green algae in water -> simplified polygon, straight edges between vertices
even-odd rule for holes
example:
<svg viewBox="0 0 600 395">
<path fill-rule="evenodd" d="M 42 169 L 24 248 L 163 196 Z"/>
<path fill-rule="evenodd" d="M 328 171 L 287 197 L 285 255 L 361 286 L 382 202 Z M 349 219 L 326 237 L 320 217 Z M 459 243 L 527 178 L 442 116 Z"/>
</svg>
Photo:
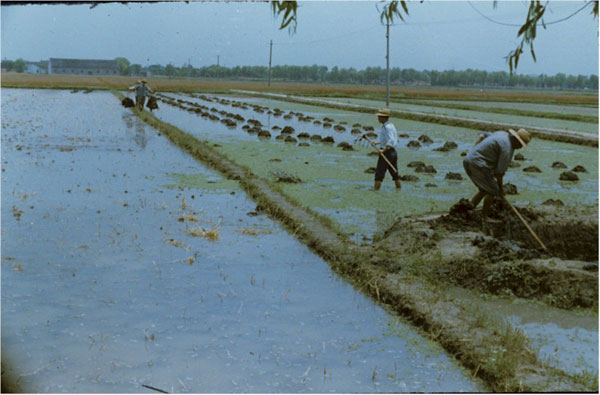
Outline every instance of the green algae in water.
<svg viewBox="0 0 600 395">
<path fill-rule="evenodd" d="M 236 181 L 221 178 L 207 175 L 202 173 L 189 174 L 173 173 L 169 173 L 168 176 L 172 178 L 176 183 L 167 185 L 164 187 L 171 189 L 181 189 L 186 188 L 216 191 L 227 189 L 228 190 L 236 190 L 238 187 Z"/>
</svg>

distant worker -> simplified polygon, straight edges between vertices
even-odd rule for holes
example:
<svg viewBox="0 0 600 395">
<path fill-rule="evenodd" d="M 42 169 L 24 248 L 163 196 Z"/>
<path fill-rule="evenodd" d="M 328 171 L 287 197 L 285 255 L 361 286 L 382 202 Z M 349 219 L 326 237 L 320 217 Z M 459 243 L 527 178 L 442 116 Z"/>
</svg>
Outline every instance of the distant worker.
<svg viewBox="0 0 600 395">
<path fill-rule="evenodd" d="M 395 183 L 396 189 L 400 190 L 401 184 L 397 170 L 397 153 L 395 148 L 398 141 L 398 134 L 394 125 L 389 121 L 390 113 L 390 109 L 380 109 L 376 114 L 382 126 L 379 132 L 379 141 L 370 143 L 379 149 L 379 156 L 376 169 L 374 186 L 374 190 L 377 191 L 381 188 L 381 185 L 387 171 L 389 171 L 391 176 Z"/>
<path fill-rule="evenodd" d="M 491 133 L 486 133 L 482 134 L 475 145 L 471 148 L 463 162 L 464 168 L 467 174 L 479 190 L 471 200 L 474 209 L 484 198 L 482 213 L 484 221 L 487 219 L 491 205 L 495 197 L 504 198 L 503 181 L 503 177 L 512 159 L 515 149 L 520 149 L 526 146 L 531 140 L 531 136 L 527 130 L 523 129 L 516 130 L 510 129 L 507 131 L 498 131 Z"/>
<path fill-rule="evenodd" d="M 136 100 L 136 105 L 139 110 L 143 110 L 146 97 L 151 95 L 149 94 L 154 91 L 147 85 L 147 81 L 144 79 L 138 80 L 137 84 L 128 89 L 135 92 Z"/>
</svg>

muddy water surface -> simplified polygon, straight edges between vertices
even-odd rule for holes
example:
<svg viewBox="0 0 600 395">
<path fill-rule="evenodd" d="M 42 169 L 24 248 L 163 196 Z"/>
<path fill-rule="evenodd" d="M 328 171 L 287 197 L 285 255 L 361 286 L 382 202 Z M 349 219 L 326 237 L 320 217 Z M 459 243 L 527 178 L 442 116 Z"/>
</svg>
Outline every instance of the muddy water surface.
<svg viewBox="0 0 600 395">
<path fill-rule="evenodd" d="M 236 186 L 192 160 L 127 111 L 110 93 L 71 93 L 67 91 L 3 90 L 2 102 L 2 367 L 26 392 L 145 392 L 142 384 L 177 392 L 420 392 L 479 391 L 483 389 L 438 348 L 401 321 L 383 310 L 334 275 L 324 262 L 268 218 L 255 211 L 255 205 Z"/>
<path fill-rule="evenodd" d="M 272 178 L 273 172 L 286 171 L 304 180 L 303 184 L 281 185 L 285 192 L 318 212 L 335 220 L 343 231 L 356 241 L 372 238 L 375 233 L 385 231 L 395 218 L 426 212 L 446 210 L 460 198 L 469 197 L 477 191 L 464 172 L 461 153 L 471 147 L 478 133 L 469 129 L 403 120 L 392 120 L 399 132 L 409 136 L 400 138 L 398 168 L 401 175 L 417 176 L 419 180 L 403 182 L 402 192 L 397 194 L 388 174 L 378 194 L 372 192 L 373 174 L 364 172 L 376 165 L 377 157 L 367 156 L 373 149 L 354 143 L 354 151 L 343 151 L 336 146 L 341 141 L 353 143 L 356 137 L 349 132 L 355 123 L 377 127 L 376 118 L 371 115 L 278 101 L 270 99 L 207 95 L 211 101 L 185 95 L 167 94 L 173 97 L 258 120 L 272 133 L 272 139 L 260 140 L 242 130 L 243 121 L 230 128 L 217 121 L 211 121 L 178 108 L 163 104 L 156 114 L 160 119 L 173 124 L 201 139 L 220 145 L 219 150 L 237 162 L 250 168 L 254 173 L 266 178 Z M 596 204 L 598 197 L 598 149 L 537 139 L 526 149 L 520 151 L 525 157 L 525 161 L 514 161 L 516 167 L 509 169 L 504 180 L 518 187 L 518 195 L 508 197 L 517 205 L 541 204 L 548 199 L 559 199 L 567 205 Z M 288 119 L 270 114 L 219 103 L 223 99 L 260 105 L 272 109 L 279 108 L 286 114 L 298 112 L 322 121 L 326 117 L 334 119 L 334 124 L 345 122 L 346 132 L 341 132 L 308 122 L 300 121 L 296 115 Z M 272 131 L 273 126 L 292 126 L 296 136 L 301 132 L 334 137 L 337 143 L 330 145 L 309 141 L 310 147 L 301 147 L 296 143 L 289 144 L 274 140 L 279 131 Z M 565 169 L 551 168 L 555 161 L 563 161 L 569 170 L 580 164 L 587 169 L 587 173 L 578 173 L 580 180 L 576 182 L 559 181 L 559 176 Z M 406 166 L 413 161 L 421 161 L 434 166 L 437 172 L 433 174 L 418 173 Z M 415 149 L 406 148 L 406 144 L 423 134 L 429 135 L 434 142 Z M 449 152 L 439 152 L 434 149 L 441 146 L 447 141 L 456 141 L 458 148 Z M 446 180 L 448 172 L 460 173 L 462 180 Z M 539 167 L 542 173 L 527 173 L 522 170 L 533 165 Z"/>
</svg>

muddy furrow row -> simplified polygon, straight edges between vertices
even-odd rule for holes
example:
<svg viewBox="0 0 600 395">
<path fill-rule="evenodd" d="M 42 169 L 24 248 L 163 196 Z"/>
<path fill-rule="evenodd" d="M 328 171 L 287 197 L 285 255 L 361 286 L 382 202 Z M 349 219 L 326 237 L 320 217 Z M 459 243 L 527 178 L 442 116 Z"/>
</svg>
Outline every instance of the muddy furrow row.
<svg viewBox="0 0 600 395">
<path fill-rule="evenodd" d="M 482 120 L 475 120 L 466 118 L 438 115 L 434 115 L 420 112 L 391 110 L 391 116 L 395 118 L 405 119 L 414 121 L 440 124 L 448 126 L 463 127 L 476 130 L 492 132 L 499 130 L 517 129 L 523 127 L 522 125 L 501 123 Z M 377 108 L 361 105 L 347 104 L 328 100 L 308 98 L 288 95 L 256 92 L 252 91 L 232 90 L 235 93 L 244 94 L 302 104 L 315 105 L 341 110 L 368 113 L 373 114 Z M 526 128 L 536 138 L 553 141 L 587 146 L 598 147 L 598 136 L 594 136 L 586 133 L 574 131 L 545 128 L 539 128 L 528 126 Z"/>
<path fill-rule="evenodd" d="M 248 195 L 258 204 L 257 211 L 261 210 L 280 222 L 291 233 L 329 263 L 336 272 L 362 291 L 382 302 L 423 330 L 428 336 L 438 342 L 476 376 L 482 378 L 492 391 L 585 391 L 585 387 L 573 381 L 570 376 L 540 362 L 535 355 L 527 346 L 527 341 L 506 343 L 506 341 L 523 335 L 509 327 L 503 328 L 475 326 L 469 307 L 446 299 L 443 293 L 414 276 L 397 273 L 387 273 L 382 262 L 397 260 L 395 256 L 367 247 L 360 247 L 331 229 L 326 219 L 290 199 L 269 182 L 256 176 L 248 169 L 237 164 L 218 152 L 208 144 L 173 126 L 158 119 L 148 112 L 132 109 L 134 114 L 164 135 L 173 143 L 202 163 L 216 170 L 229 179 L 237 180 Z M 124 97 L 117 94 L 120 100 Z"/>
</svg>

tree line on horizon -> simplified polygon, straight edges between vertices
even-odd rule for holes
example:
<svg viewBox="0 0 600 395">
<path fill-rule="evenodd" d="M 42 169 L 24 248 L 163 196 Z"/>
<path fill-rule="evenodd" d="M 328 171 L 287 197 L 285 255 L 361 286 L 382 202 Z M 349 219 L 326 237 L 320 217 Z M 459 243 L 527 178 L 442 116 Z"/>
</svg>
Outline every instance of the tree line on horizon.
<svg viewBox="0 0 600 395">
<path fill-rule="evenodd" d="M 412 68 L 404 69 L 395 67 L 390 69 L 390 83 L 396 85 L 422 85 L 455 87 L 459 86 L 484 87 L 513 87 L 559 89 L 579 89 L 598 90 L 598 76 L 594 74 L 588 76 L 582 75 L 569 75 L 562 73 L 551 75 L 542 74 L 538 75 L 511 74 L 504 71 L 490 72 L 476 69 L 438 71 L 434 70 L 419 71 Z M 271 73 L 271 80 L 291 82 L 305 82 L 329 84 L 375 84 L 384 85 L 386 81 L 386 69 L 381 67 L 370 67 L 360 70 L 353 68 L 328 67 L 321 65 L 304 66 L 286 65 L 272 66 Z M 265 80 L 269 77 L 268 66 L 239 66 L 229 67 L 214 65 L 197 68 L 187 65 L 179 67 L 169 64 L 165 66 L 157 64 L 146 67 L 136 64 L 132 64 L 125 58 L 116 58 L 120 68 L 120 74 L 127 76 L 157 75 L 172 78 L 215 78 Z M 2 69 L 9 71 L 24 72 L 27 63 L 21 59 L 15 61 L 1 60 Z"/>
</svg>

